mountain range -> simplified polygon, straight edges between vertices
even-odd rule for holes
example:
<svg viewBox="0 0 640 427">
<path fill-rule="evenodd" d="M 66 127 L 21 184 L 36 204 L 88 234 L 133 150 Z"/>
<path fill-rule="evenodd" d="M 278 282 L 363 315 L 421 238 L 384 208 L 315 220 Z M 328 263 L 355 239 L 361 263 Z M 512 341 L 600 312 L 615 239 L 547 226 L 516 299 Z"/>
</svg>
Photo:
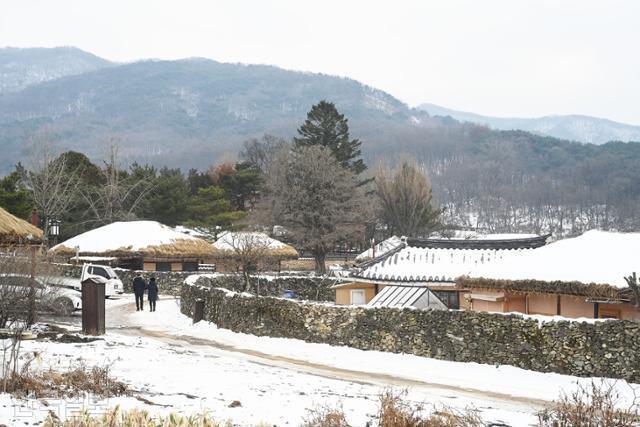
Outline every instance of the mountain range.
<svg viewBox="0 0 640 427">
<path fill-rule="evenodd" d="M 115 141 L 121 144 L 123 156 L 139 161 L 186 167 L 206 167 L 226 152 L 237 153 L 243 140 L 267 133 L 289 137 L 293 135 L 312 105 L 323 99 L 331 100 L 349 119 L 354 135 L 364 139 L 379 140 L 379 135 L 396 126 L 411 126 L 430 121 L 428 114 L 415 110 L 388 94 L 350 79 L 318 74 L 287 71 L 273 66 L 230 64 L 196 58 L 172 61 L 149 60 L 123 64 L 113 64 L 76 49 L 65 49 L 48 52 L 40 49 L 0 50 L 0 72 L 7 76 L 6 89 L 0 95 L 0 144 L 8 155 L 0 159 L 0 171 L 6 171 L 17 159 L 21 159 L 32 140 L 45 138 L 62 149 L 81 150 L 96 159 L 105 153 L 105 146 Z M 52 62 L 50 67 L 44 66 L 48 57 Z"/>
<path fill-rule="evenodd" d="M 556 115 L 533 118 L 509 118 L 485 116 L 473 113 L 454 110 L 430 103 L 424 103 L 416 107 L 420 110 L 424 111 L 433 116 L 450 117 L 459 121 L 473 123 L 500 130 L 522 130 L 545 136 L 551 136 L 556 138 L 586 143 L 601 144 L 611 141 L 636 142 L 640 141 L 640 126 L 636 126 L 617 122 L 611 120 L 582 115 Z"/>
</svg>

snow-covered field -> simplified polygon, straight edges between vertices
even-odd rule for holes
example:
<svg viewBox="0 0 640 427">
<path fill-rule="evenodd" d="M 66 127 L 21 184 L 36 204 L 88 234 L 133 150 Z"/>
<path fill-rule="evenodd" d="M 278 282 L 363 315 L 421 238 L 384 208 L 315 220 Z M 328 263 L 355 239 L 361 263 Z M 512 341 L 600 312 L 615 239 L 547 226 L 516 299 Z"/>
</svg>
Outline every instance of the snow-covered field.
<svg viewBox="0 0 640 427">
<path fill-rule="evenodd" d="M 502 421 L 515 427 L 535 424 L 535 413 L 563 391 L 572 391 L 579 383 L 588 384 L 590 380 L 554 374 L 537 373 L 507 366 L 496 366 L 440 361 L 410 355 L 363 351 L 349 348 L 233 333 L 205 322 L 193 325 L 190 319 L 180 314 L 177 300 L 168 299 L 160 301 L 156 312 L 136 312 L 131 297 L 108 302 L 107 313 L 108 332 L 102 340 L 85 344 L 68 344 L 34 341 L 24 342 L 24 352 L 41 352 L 40 368 L 62 369 L 84 363 L 88 366 L 109 364 L 114 377 L 127 383 L 134 392 L 133 397 L 107 399 L 94 402 L 89 397 L 67 402 L 28 400 L 22 401 L 0 394 L 0 424 L 13 425 L 42 420 L 50 410 L 63 417 L 83 408 L 96 414 L 118 405 L 124 408 L 143 407 L 153 413 L 178 412 L 188 414 L 206 411 L 219 420 L 229 420 L 238 425 L 299 425 L 307 409 L 320 405 L 342 406 L 351 425 L 362 425 L 373 420 L 378 406 L 378 396 L 385 388 L 408 389 L 408 398 L 413 401 L 459 408 L 476 407 L 487 421 Z M 628 399 L 632 398 L 634 389 L 640 393 L 640 387 L 619 380 L 615 387 Z M 231 401 L 241 402 L 240 407 L 230 407 Z M 78 330 L 76 321 L 69 329 Z"/>
</svg>

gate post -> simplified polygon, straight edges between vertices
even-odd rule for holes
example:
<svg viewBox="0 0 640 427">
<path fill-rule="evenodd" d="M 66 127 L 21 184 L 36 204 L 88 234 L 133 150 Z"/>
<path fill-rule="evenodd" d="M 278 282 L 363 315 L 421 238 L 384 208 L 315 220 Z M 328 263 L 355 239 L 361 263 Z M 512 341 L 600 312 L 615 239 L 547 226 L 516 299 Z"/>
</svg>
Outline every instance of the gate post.
<svg viewBox="0 0 640 427">
<path fill-rule="evenodd" d="M 92 276 L 82 282 L 82 333 L 88 335 L 101 335 L 105 334 L 105 287 L 106 279 L 96 276 Z"/>
<path fill-rule="evenodd" d="M 204 299 L 196 299 L 195 304 L 193 319 L 193 323 L 196 323 L 202 320 L 203 320 L 204 314 Z"/>
</svg>

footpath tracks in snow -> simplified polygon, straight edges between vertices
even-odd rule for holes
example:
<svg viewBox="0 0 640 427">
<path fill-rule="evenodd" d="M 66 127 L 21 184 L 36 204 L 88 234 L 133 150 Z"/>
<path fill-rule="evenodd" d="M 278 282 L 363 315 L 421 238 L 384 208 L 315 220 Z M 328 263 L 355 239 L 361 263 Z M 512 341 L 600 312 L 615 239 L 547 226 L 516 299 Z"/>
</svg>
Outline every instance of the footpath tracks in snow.
<svg viewBox="0 0 640 427">
<path fill-rule="evenodd" d="M 135 314 L 135 304 L 129 303 L 124 305 L 120 304 L 110 309 L 107 315 L 108 322 L 112 324 L 111 332 L 131 336 L 141 336 L 157 339 L 165 343 L 196 348 L 200 351 L 219 351 L 233 354 L 238 357 L 242 357 L 251 362 L 266 366 L 291 370 L 301 373 L 354 383 L 397 388 L 418 388 L 427 390 L 440 396 L 451 398 L 464 397 L 477 401 L 477 406 L 493 407 L 507 405 L 516 407 L 527 412 L 536 412 L 549 404 L 550 400 L 523 397 L 487 390 L 483 390 L 442 383 L 431 382 L 377 372 L 356 371 L 284 356 L 232 345 L 209 338 L 185 335 L 183 331 L 178 332 L 156 326 L 144 326 L 132 319 L 131 314 Z M 164 306 L 168 305 L 166 300 Z"/>
</svg>

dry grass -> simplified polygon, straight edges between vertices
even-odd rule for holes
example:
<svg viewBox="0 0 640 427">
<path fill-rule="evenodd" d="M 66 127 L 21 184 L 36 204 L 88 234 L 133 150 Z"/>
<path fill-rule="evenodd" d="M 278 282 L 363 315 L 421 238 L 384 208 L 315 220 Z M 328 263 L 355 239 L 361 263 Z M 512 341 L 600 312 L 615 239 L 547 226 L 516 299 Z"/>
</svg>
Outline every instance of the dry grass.
<svg viewBox="0 0 640 427">
<path fill-rule="evenodd" d="M 321 406 L 316 408 L 307 410 L 307 416 L 303 418 L 302 427 L 350 427 L 346 420 L 344 412 L 342 408 L 333 408 L 329 406 Z"/>
<path fill-rule="evenodd" d="M 86 414 L 63 421 L 58 420 L 54 415 L 50 415 L 44 423 L 43 427 L 156 427 L 232 427 L 230 422 L 223 423 L 212 419 L 206 412 L 199 415 L 191 416 L 183 416 L 175 414 L 155 417 L 143 410 L 135 409 L 122 412 L 117 406 L 115 409 L 99 417 L 94 417 Z"/>
<path fill-rule="evenodd" d="M 387 390 L 380 397 L 380 408 L 378 416 L 380 427 L 480 427 L 484 425 L 477 411 L 469 409 L 462 411 L 447 407 L 435 408 L 428 416 L 424 415 L 425 407 L 421 404 L 412 404 L 406 400 L 407 391 L 395 393 L 391 390 Z"/>
<path fill-rule="evenodd" d="M 33 359 L 24 365 L 20 373 L 12 375 L 8 383 L 8 392 L 21 397 L 50 398 L 57 398 L 74 397 L 87 393 L 104 398 L 129 394 L 126 384 L 110 378 L 109 366 L 88 368 L 83 366 L 64 372 L 50 370 L 34 373 L 29 371 L 29 365 Z"/>
<path fill-rule="evenodd" d="M 615 384 L 602 382 L 598 383 L 593 382 L 587 387 L 580 386 L 577 391 L 569 395 L 564 395 L 550 408 L 538 414 L 539 425 L 543 427 L 571 427 L 575 426 L 588 427 L 631 427 L 640 425 L 640 408 L 636 400 L 626 407 L 620 407 L 620 395 L 614 390 Z"/>
<path fill-rule="evenodd" d="M 41 241 L 43 237 L 43 232 L 39 229 L 28 222 L 16 217 L 0 207 L 0 243 L 7 244 L 17 244 L 21 242 L 29 242 L 33 243 Z"/>
<path fill-rule="evenodd" d="M 380 396 L 380 404 L 377 416 L 378 421 L 375 425 L 382 427 L 481 427 L 485 425 L 479 416 L 478 411 L 469 409 L 462 411 L 447 407 L 434 408 L 428 413 L 424 404 L 416 404 L 407 400 L 407 390 L 396 393 L 392 390 L 386 390 Z M 343 409 L 326 406 L 321 406 L 309 411 L 302 424 L 303 427 L 350 427 L 347 421 Z"/>
<path fill-rule="evenodd" d="M 456 278 L 456 287 L 463 289 L 493 289 L 502 290 L 519 293 L 528 293 L 541 294 L 558 293 L 566 295 L 586 296 L 593 298 L 607 299 L 616 301 L 626 296 L 624 291 L 608 284 L 586 283 L 574 281 L 556 281 L 526 280 L 510 280 L 463 277 Z"/>
<path fill-rule="evenodd" d="M 146 257 L 154 259 L 192 259 L 213 257 L 215 253 L 213 246 L 209 243 L 202 239 L 177 239 L 169 243 L 158 245 L 152 245 L 134 251 L 129 247 L 123 247 L 101 252 L 80 252 L 80 256 L 92 256 L 115 257 L 125 258 L 128 257 Z M 74 248 L 61 245 L 54 250 L 52 255 L 63 256 L 74 256 L 76 253 Z"/>
</svg>

